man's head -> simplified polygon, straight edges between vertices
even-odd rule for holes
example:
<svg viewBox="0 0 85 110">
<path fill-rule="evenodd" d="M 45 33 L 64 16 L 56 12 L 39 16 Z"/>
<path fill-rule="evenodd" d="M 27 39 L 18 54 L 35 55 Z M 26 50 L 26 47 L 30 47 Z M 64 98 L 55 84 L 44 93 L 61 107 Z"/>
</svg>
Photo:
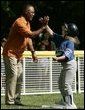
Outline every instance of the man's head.
<svg viewBox="0 0 85 110">
<path fill-rule="evenodd" d="M 31 21 L 33 18 L 35 14 L 35 10 L 33 6 L 29 4 L 28 4 L 26 5 L 25 6 L 23 12 L 23 14 L 27 20 Z"/>
</svg>

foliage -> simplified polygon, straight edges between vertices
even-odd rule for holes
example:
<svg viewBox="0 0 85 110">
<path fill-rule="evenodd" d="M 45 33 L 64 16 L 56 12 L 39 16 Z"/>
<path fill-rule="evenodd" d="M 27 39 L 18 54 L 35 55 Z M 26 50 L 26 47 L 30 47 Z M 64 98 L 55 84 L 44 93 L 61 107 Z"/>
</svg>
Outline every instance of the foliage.
<svg viewBox="0 0 85 110">
<path fill-rule="evenodd" d="M 50 17 L 50 21 L 49 24 L 55 32 L 59 32 L 60 34 L 61 30 L 61 27 L 60 27 L 63 22 L 68 22 L 66 23 L 71 22 L 76 23 L 76 24 L 79 28 L 79 34 L 80 32 L 79 37 L 81 43 L 80 48 L 80 49 L 84 49 L 84 39 L 83 41 L 84 37 L 84 1 L 63 1 L 59 0 L 61 1 L 55 1 L 57 0 L 50 2 L 52 1 L 46 1 L 40 0 L 34 1 L 36 0 L 31 0 L 29 1 L 1 1 L 1 38 L 3 38 L 9 31 L 9 29 L 13 21 L 20 15 L 21 15 L 21 11 L 23 7 L 23 5 L 24 5 L 28 3 L 32 4 L 34 5 L 36 9 L 36 13 L 35 18 L 33 21 L 32 26 L 33 29 L 37 29 L 39 27 L 38 18 L 41 16 L 48 15 Z"/>
</svg>

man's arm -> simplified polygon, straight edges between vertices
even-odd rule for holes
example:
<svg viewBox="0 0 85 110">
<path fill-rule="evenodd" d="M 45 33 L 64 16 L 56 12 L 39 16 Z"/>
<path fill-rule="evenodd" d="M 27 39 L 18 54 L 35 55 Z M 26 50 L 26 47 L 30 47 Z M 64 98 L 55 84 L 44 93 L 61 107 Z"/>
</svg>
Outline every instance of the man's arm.
<svg viewBox="0 0 85 110">
<path fill-rule="evenodd" d="M 37 57 L 35 53 L 34 46 L 33 48 L 33 43 L 31 38 L 27 38 L 27 45 L 30 50 L 32 54 L 33 61 L 38 61 Z"/>
<path fill-rule="evenodd" d="M 42 27 L 35 31 L 31 31 L 30 26 L 30 24 L 26 25 L 26 23 L 19 21 L 17 22 L 16 23 L 16 28 L 18 29 L 16 29 L 19 34 L 24 37 L 28 37 L 26 38 L 31 37 L 29 38 L 36 37 L 37 36 L 45 30 L 46 26 L 47 25 L 43 25 Z"/>
<path fill-rule="evenodd" d="M 32 39 L 31 38 L 27 38 L 27 47 L 31 52 L 31 53 L 35 51 L 33 45 Z"/>
<path fill-rule="evenodd" d="M 28 32 L 28 35 L 31 37 L 35 37 L 39 35 L 41 33 L 46 29 L 46 26 L 42 26 L 41 28 L 35 31 L 32 31 Z"/>
</svg>

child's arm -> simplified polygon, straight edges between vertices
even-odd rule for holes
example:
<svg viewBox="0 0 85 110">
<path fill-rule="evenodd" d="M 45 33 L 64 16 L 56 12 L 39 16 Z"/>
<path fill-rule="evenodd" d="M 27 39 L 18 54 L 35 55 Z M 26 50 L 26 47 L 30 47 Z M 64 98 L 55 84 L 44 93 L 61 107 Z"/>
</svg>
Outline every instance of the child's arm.
<svg viewBox="0 0 85 110">
<path fill-rule="evenodd" d="M 53 57 L 53 60 L 60 61 L 62 61 L 66 59 L 66 57 L 65 56 L 62 56 L 58 57 Z"/>
<path fill-rule="evenodd" d="M 53 32 L 54 33 L 52 29 L 47 25 L 46 28 L 47 33 L 48 32 L 50 36 L 53 36 Z"/>
</svg>

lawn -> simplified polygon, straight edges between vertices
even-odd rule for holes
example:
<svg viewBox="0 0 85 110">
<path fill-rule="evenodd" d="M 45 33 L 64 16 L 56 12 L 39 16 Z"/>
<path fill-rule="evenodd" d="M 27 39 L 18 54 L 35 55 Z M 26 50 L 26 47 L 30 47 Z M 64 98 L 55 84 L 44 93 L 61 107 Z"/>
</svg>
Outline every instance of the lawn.
<svg viewBox="0 0 85 110">
<path fill-rule="evenodd" d="M 56 103 L 54 102 L 58 103 L 61 98 L 61 95 L 59 94 L 48 94 L 44 95 L 29 95 L 23 96 L 21 97 L 22 103 L 25 105 L 23 106 L 18 106 L 14 105 L 8 106 L 10 105 L 5 105 L 4 96 L 1 97 L 1 109 L 42 109 L 42 105 L 52 105 Z M 77 94 L 74 94 L 74 98 L 75 104 L 76 104 L 78 109 L 84 109 L 84 94 L 83 93 L 79 94 L 75 93 Z"/>
</svg>

